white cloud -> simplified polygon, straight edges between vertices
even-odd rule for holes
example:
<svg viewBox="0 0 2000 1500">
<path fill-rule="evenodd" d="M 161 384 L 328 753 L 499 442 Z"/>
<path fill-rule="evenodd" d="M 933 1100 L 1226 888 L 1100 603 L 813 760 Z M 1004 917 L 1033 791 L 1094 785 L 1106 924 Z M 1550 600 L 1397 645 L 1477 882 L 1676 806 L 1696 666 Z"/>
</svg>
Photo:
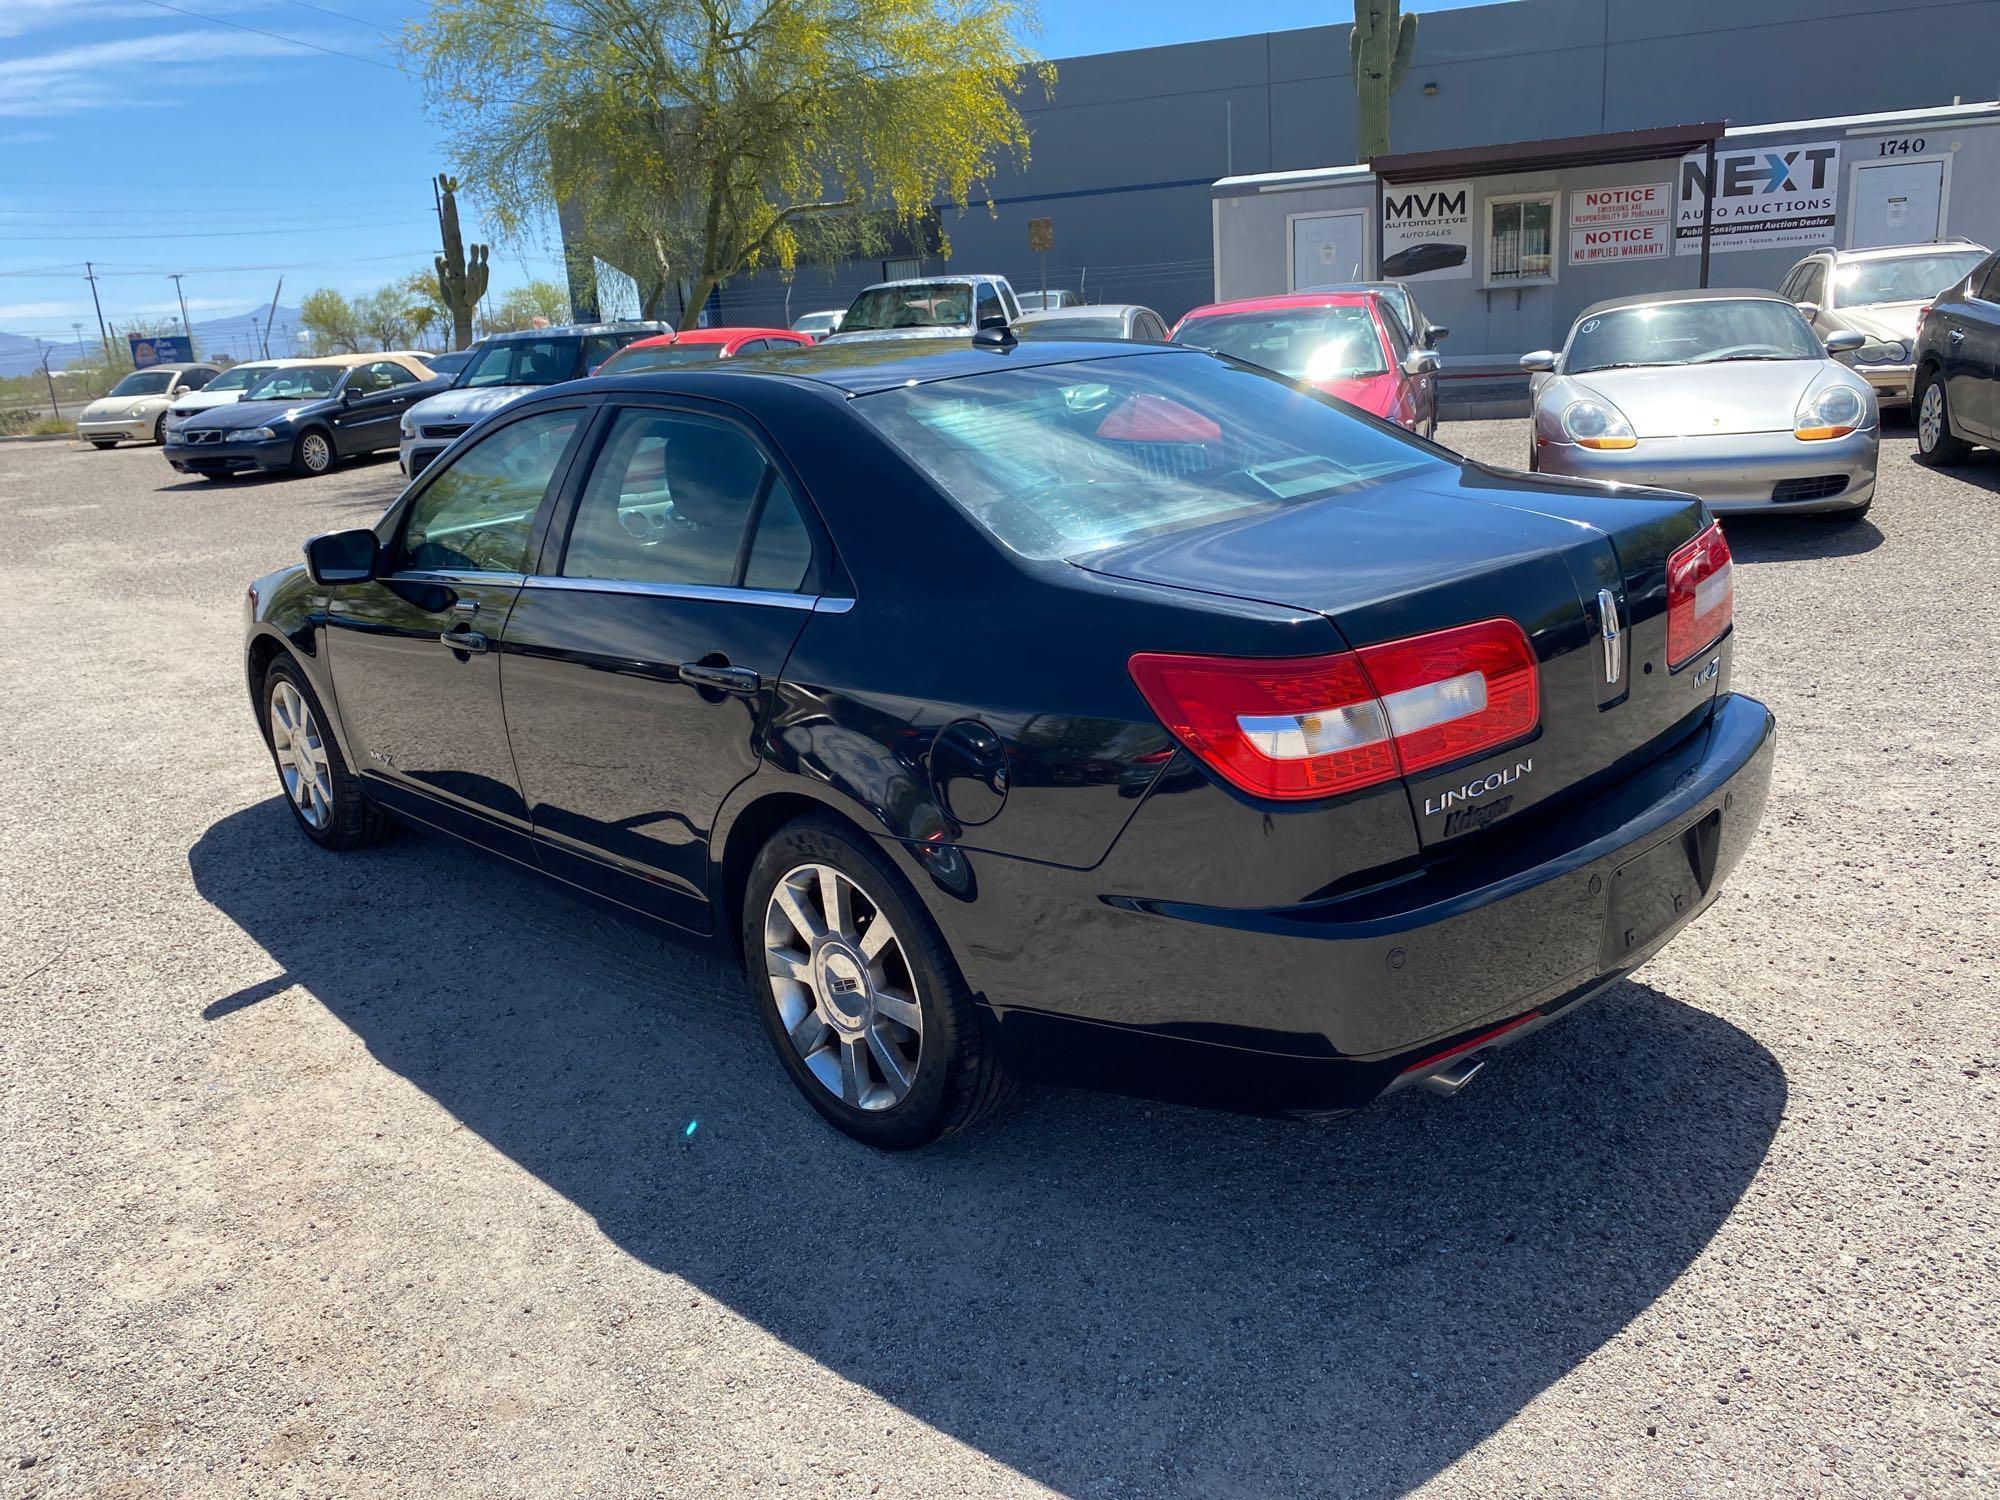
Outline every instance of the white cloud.
<svg viewBox="0 0 2000 1500">
<path fill-rule="evenodd" d="M 63 47 L 37 54 L 0 59 L 0 117 L 63 114 L 109 106 L 160 102 L 161 78 L 198 74 L 222 59 L 258 57 L 303 57 L 302 51 L 284 41 L 247 33 L 188 29 Z M 146 76 L 143 93 L 129 86 L 140 72 Z"/>
<path fill-rule="evenodd" d="M 0 321 L 50 320 L 78 316 L 80 309 L 76 304 L 58 301 L 44 301 L 6 304 L 0 304 Z"/>
<path fill-rule="evenodd" d="M 168 14 L 139 0 L 0 0 L 0 37 L 22 35 L 38 29 L 49 29 L 83 21 L 98 22 L 120 20 L 161 19 Z M 209 14 L 233 14 L 263 8 L 258 0 L 203 0 L 198 8 Z"/>
</svg>

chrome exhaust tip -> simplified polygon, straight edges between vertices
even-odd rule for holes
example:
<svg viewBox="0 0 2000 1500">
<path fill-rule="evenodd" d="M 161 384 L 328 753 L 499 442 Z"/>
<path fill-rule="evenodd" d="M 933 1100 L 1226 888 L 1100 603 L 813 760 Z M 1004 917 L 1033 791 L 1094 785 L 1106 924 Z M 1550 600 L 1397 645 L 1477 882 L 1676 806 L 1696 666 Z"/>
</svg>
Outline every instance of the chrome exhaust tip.
<svg viewBox="0 0 2000 1500">
<path fill-rule="evenodd" d="M 1482 1055 L 1454 1059 L 1441 1068 L 1422 1077 L 1418 1082 L 1426 1091 L 1442 1097 L 1454 1096 L 1469 1084 L 1486 1066 L 1486 1058 Z"/>
</svg>

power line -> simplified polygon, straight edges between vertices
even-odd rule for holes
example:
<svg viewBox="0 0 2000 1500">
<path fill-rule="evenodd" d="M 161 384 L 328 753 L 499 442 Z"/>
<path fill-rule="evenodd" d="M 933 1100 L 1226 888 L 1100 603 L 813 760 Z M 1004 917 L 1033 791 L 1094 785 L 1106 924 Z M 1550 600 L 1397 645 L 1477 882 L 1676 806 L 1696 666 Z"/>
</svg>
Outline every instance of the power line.
<svg viewBox="0 0 2000 1500">
<path fill-rule="evenodd" d="M 286 0 L 286 2 L 300 8 L 344 20 L 380 35 L 393 41 L 401 41 L 397 34 L 359 17 L 305 0 Z"/>
<path fill-rule="evenodd" d="M 162 0 L 142 0 L 147 4 L 168 12 L 280 41 L 289 45 L 375 66 L 403 74 L 404 70 L 398 65 L 309 42 L 290 36 L 200 13 L 169 4 Z"/>
</svg>

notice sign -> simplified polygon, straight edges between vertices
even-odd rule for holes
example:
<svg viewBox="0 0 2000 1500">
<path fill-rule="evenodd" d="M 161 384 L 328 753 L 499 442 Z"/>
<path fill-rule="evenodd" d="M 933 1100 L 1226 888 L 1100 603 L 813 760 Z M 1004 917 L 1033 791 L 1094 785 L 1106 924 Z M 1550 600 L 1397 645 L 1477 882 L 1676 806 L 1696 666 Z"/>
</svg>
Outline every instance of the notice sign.
<svg viewBox="0 0 2000 1500">
<path fill-rule="evenodd" d="M 1667 257 L 1672 239 L 1669 210 L 1673 200 L 1673 183 L 1661 182 L 1615 187 L 1572 190 L 1569 196 L 1569 260 L 1572 265 Z"/>
<path fill-rule="evenodd" d="M 1711 245 L 1718 252 L 1828 243 L 1832 240 L 1837 211 L 1839 144 L 1837 140 L 1717 152 Z M 1705 198 L 1709 187 L 1704 153 L 1684 157 L 1680 168 L 1675 227 L 1676 254 L 1689 255 L 1700 253 Z"/>
<path fill-rule="evenodd" d="M 1383 279 L 1403 281 L 1470 279 L 1472 238 L 1471 189 L 1469 182 L 1388 188 L 1384 191 L 1380 275 Z"/>
</svg>

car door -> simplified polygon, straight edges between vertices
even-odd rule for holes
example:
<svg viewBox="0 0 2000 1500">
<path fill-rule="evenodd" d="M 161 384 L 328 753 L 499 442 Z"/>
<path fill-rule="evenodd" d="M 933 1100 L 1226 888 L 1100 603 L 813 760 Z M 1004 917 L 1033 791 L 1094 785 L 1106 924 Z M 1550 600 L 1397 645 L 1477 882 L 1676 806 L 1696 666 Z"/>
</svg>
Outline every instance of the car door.
<svg viewBox="0 0 2000 1500">
<path fill-rule="evenodd" d="M 416 377 L 399 363 L 384 360 L 355 366 L 346 373 L 337 394 L 339 403 L 332 416 L 337 451 L 343 456 L 369 453 L 398 444 L 400 416 L 410 403 L 409 387 L 416 385 Z"/>
<path fill-rule="evenodd" d="M 381 564 L 375 579 L 335 589 L 327 608 L 328 657 L 339 711 L 359 774 L 384 805 L 531 861 L 527 818 L 509 750 L 500 697 L 500 640 L 534 547 L 553 507 L 552 499 L 591 408 L 583 403 L 542 409 L 503 422 L 433 466 L 385 520 Z"/>
<path fill-rule="evenodd" d="M 708 883 L 710 829 L 725 795 L 756 769 L 760 731 L 785 661 L 815 602 L 823 546 L 795 483 L 763 440 L 731 417 L 681 404 L 630 404 L 606 408 L 566 526 L 555 526 L 508 622 L 503 675 L 510 737 L 540 856 L 551 873 L 697 932 L 712 929 Z"/>
<path fill-rule="evenodd" d="M 1988 440 L 2000 439 L 2000 256 L 1995 256 L 1970 276 L 1967 286 L 1968 295 L 1953 308 L 1953 320 L 1947 331 L 1947 397 L 1955 420 L 1960 426 Z"/>
</svg>

